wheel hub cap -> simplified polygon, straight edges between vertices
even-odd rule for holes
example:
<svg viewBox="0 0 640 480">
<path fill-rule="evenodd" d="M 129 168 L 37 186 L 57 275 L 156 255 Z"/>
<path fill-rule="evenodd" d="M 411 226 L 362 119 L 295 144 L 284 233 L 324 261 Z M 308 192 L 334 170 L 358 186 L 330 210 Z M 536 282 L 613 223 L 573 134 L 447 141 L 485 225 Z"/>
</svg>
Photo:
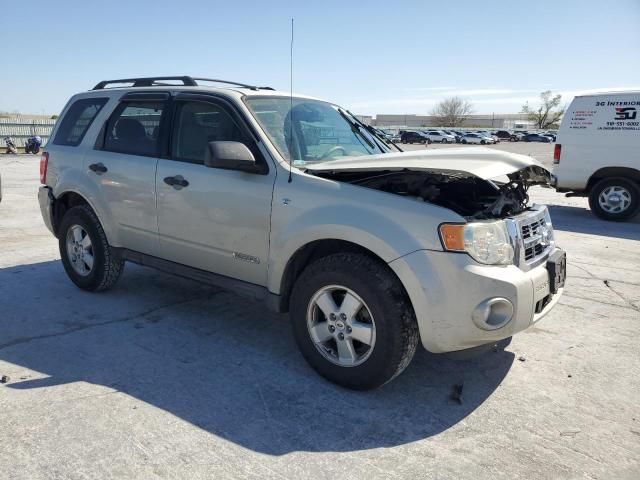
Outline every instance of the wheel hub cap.
<svg viewBox="0 0 640 480">
<path fill-rule="evenodd" d="M 72 268 L 77 273 L 82 276 L 87 276 L 92 270 L 94 262 L 94 257 L 91 239 L 85 229 L 78 225 L 74 225 L 69 228 L 66 237 L 66 245 L 67 251 Z"/>
<path fill-rule="evenodd" d="M 631 204 L 631 194 L 626 188 L 619 186 L 609 186 L 600 193 L 598 200 L 599 205 L 606 213 L 621 213 L 628 209 Z"/>
<path fill-rule="evenodd" d="M 337 285 L 325 286 L 316 292 L 311 299 L 307 311 L 307 325 L 310 336 L 317 350 L 327 359 L 333 363 L 345 367 L 350 367 L 360 365 L 369 358 L 375 345 L 376 335 L 375 323 L 369 307 L 356 293 L 345 287 Z"/>
</svg>

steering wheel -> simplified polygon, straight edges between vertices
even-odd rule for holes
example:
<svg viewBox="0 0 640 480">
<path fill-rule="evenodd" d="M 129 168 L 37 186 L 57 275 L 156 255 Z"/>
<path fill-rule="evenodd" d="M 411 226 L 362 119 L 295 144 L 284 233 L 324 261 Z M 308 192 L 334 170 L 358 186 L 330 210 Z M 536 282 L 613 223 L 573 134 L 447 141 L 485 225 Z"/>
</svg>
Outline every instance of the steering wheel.
<svg viewBox="0 0 640 480">
<path fill-rule="evenodd" d="M 333 147 L 319 157 L 318 160 L 322 160 L 326 158 L 331 157 L 336 152 L 341 151 L 343 155 L 347 156 L 347 152 L 345 148 L 341 146 L 338 145 Z"/>
</svg>

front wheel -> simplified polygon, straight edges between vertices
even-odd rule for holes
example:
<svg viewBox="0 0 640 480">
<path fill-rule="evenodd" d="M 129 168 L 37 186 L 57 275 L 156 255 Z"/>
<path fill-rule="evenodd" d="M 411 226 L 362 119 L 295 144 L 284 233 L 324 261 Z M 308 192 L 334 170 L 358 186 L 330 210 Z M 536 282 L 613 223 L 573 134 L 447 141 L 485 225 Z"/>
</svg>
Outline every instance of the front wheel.
<svg viewBox="0 0 640 480">
<path fill-rule="evenodd" d="M 608 178 L 601 180 L 592 187 L 589 194 L 589 204 L 593 213 L 600 218 L 611 221 L 624 221 L 633 217 L 638 211 L 640 207 L 640 186 L 632 181 L 622 178 Z"/>
<path fill-rule="evenodd" d="M 69 209 L 65 214 L 58 230 L 60 255 L 66 272 L 69 277 L 79 288 L 90 291 L 98 291 L 110 289 L 119 279 L 124 268 L 124 261 L 115 254 L 109 245 L 104 231 L 95 213 L 88 205 L 81 205 Z"/>
<path fill-rule="evenodd" d="M 368 256 L 357 253 L 341 253 L 328 256 L 315 261 L 305 269 L 296 282 L 291 297 L 291 318 L 295 339 L 305 359 L 323 377 L 344 387 L 360 390 L 376 388 L 392 380 L 408 366 L 416 350 L 419 339 L 417 324 L 413 310 L 399 281 L 386 265 Z"/>
<path fill-rule="evenodd" d="M 480 143 L 483 145 L 487 143 L 483 140 L 482 139 Z"/>
</svg>

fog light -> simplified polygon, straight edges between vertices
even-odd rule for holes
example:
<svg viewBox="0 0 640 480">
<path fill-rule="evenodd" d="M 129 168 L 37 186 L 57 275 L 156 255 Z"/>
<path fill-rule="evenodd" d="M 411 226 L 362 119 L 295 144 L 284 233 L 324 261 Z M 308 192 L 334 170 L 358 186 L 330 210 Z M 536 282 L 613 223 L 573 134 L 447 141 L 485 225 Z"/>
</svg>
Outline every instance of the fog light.
<svg viewBox="0 0 640 480">
<path fill-rule="evenodd" d="M 483 301 L 475 308 L 472 314 L 472 319 L 476 326 L 484 330 L 496 330 L 506 325 L 512 319 L 514 312 L 514 306 L 507 298 L 495 297 Z"/>
</svg>

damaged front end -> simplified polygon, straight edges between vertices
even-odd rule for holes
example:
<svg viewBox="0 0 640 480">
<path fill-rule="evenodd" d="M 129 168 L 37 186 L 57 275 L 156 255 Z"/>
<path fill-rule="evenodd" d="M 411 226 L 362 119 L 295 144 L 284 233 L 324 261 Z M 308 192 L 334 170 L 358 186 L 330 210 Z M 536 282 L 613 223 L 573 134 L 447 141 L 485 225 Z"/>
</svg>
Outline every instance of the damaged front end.
<svg viewBox="0 0 640 480">
<path fill-rule="evenodd" d="M 326 170 L 310 172 L 315 175 L 360 186 L 379 190 L 447 208 L 470 220 L 499 219 L 519 214 L 528 208 L 529 197 L 527 192 L 530 186 L 549 184 L 550 172 L 540 165 L 530 165 L 519 170 L 501 175 L 496 178 L 486 179 L 466 171 L 452 170 L 431 170 L 407 168 L 393 171 L 367 170 Z"/>
</svg>

